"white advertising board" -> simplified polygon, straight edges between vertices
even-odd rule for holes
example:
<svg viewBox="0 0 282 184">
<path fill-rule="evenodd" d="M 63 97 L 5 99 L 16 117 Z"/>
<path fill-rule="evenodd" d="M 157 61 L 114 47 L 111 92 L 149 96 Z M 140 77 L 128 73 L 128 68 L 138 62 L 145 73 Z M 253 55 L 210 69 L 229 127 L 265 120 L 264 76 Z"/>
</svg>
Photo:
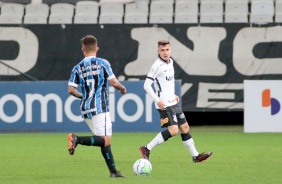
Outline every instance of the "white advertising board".
<svg viewBox="0 0 282 184">
<path fill-rule="evenodd" d="M 244 132 L 282 132 L 282 112 L 281 108 L 282 98 L 282 80 L 245 80 L 244 83 Z"/>
</svg>

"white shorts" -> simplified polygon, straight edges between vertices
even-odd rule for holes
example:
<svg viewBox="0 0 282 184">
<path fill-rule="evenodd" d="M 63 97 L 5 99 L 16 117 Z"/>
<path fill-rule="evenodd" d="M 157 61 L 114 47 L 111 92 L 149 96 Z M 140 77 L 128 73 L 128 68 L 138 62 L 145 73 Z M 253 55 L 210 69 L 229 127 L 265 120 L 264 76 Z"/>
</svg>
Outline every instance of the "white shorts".
<svg viewBox="0 0 282 184">
<path fill-rule="evenodd" d="M 93 118 L 85 118 L 85 121 L 94 135 L 99 136 L 111 136 L 112 134 L 112 123 L 110 117 L 110 113 L 108 112 L 104 112 L 106 113 L 101 113 L 94 116 L 91 117 Z"/>
</svg>

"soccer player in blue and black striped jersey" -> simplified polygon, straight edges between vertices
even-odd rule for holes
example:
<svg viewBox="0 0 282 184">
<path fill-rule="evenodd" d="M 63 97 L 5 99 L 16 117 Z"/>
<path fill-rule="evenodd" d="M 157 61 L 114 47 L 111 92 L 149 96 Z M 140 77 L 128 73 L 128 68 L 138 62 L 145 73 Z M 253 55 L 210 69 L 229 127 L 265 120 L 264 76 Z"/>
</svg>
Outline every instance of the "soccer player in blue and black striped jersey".
<svg viewBox="0 0 282 184">
<path fill-rule="evenodd" d="M 78 144 L 88 146 L 96 146 L 101 147 L 101 152 L 109 169 L 110 177 L 126 177 L 121 172 L 116 170 L 115 163 L 111 148 L 112 124 L 109 112 L 107 81 L 109 81 L 114 88 L 120 91 L 121 95 L 126 93 L 126 88 L 118 81 L 113 72 L 110 63 L 104 59 L 96 57 L 97 52 L 99 48 L 98 46 L 97 39 L 91 35 L 87 35 L 81 39 L 82 49 L 85 58 L 75 66 L 72 70 L 68 84 L 68 92 L 75 97 L 81 99 L 80 107 L 82 115 L 85 121 L 94 135 L 92 136 L 78 136 L 72 133 L 68 134 L 68 139 L 69 143 L 68 148 L 69 154 L 73 155 Z M 81 94 L 76 88 L 80 85 L 81 89 Z"/>
</svg>

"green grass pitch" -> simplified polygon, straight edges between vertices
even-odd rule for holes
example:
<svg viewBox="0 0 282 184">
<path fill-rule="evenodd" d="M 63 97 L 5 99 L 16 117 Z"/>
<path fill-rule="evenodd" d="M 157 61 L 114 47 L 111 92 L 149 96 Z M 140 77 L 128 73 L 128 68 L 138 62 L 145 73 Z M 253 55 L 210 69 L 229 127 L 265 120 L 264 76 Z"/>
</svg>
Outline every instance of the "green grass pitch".
<svg viewBox="0 0 282 184">
<path fill-rule="evenodd" d="M 282 183 L 282 133 L 243 133 L 243 126 L 200 126 L 198 127 L 191 127 L 191 133 L 194 139 L 196 147 L 199 152 L 206 151 L 213 151 L 213 155 L 207 160 L 201 163 L 193 163 L 189 153 L 182 143 L 179 135 L 160 145 L 154 148 L 151 153 L 150 158 L 153 168 L 152 174 L 147 176 L 136 176 L 132 170 L 132 166 L 135 161 L 140 158 L 138 147 L 143 145 L 150 141 L 157 133 L 114 133 L 112 143 L 112 148 L 117 168 L 128 178 L 109 178 L 109 174 L 100 151 L 100 148 L 96 147 L 78 146 L 73 156 L 69 155 L 67 149 L 67 133 L 24 133 L 0 134 L 1 145 L 0 152 L 0 184 L 12 184 L 16 183 L 23 184 L 63 184 L 67 183 L 92 184 L 105 184 L 109 183 L 118 184 L 172 184 L 176 183 L 195 184 L 249 184 Z M 92 135 L 89 133 L 76 133 L 79 135 Z"/>
</svg>

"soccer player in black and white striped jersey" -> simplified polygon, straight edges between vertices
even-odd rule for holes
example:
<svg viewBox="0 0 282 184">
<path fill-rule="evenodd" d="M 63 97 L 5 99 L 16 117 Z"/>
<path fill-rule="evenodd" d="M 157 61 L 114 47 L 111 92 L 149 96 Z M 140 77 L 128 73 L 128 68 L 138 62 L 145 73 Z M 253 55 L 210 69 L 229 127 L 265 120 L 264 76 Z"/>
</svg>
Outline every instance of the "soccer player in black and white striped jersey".
<svg viewBox="0 0 282 184">
<path fill-rule="evenodd" d="M 196 150 L 193 139 L 189 131 L 189 126 L 185 116 L 181 108 L 177 105 L 179 101 L 179 97 L 175 95 L 175 84 L 173 60 L 171 57 L 171 48 L 169 40 L 162 40 L 158 42 L 158 56 L 157 60 L 153 63 L 144 83 L 144 88 L 147 93 L 152 97 L 155 103 L 155 106 L 159 113 L 160 117 L 160 123 L 162 128 L 167 128 L 161 132 L 146 145 L 139 148 L 140 153 L 143 158 L 148 159 L 151 151 L 154 147 L 161 144 L 177 134 L 180 131 L 182 141 L 185 146 L 189 151 L 192 157 L 193 162 L 201 162 L 205 160 L 211 156 L 213 152 L 206 152 L 200 153 Z M 151 84 L 154 84 L 155 91 L 154 91 Z"/>
<path fill-rule="evenodd" d="M 68 139 L 69 143 L 68 148 L 70 155 L 73 155 L 77 145 L 94 146 L 101 147 L 101 152 L 109 169 L 110 177 L 125 177 L 116 168 L 111 148 L 112 124 L 110 117 L 108 103 L 108 96 L 107 81 L 109 81 L 113 87 L 120 91 L 121 95 L 126 93 L 126 88 L 118 81 L 113 72 L 110 63 L 104 59 L 96 57 L 97 52 L 99 48 L 98 46 L 97 39 L 91 35 L 87 35 L 81 39 L 82 49 L 85 58 L 75 66 L 72 70 L 68 84 L 68 92 L 75 97 L 81 99 L 80 107 L 82 115 L 85 121 L 94 135 L 92 136 L 78 136 L 72 133 L 68 134 Z M 80 85 L 82 94 L 75 89 Z"/>
</svg>

